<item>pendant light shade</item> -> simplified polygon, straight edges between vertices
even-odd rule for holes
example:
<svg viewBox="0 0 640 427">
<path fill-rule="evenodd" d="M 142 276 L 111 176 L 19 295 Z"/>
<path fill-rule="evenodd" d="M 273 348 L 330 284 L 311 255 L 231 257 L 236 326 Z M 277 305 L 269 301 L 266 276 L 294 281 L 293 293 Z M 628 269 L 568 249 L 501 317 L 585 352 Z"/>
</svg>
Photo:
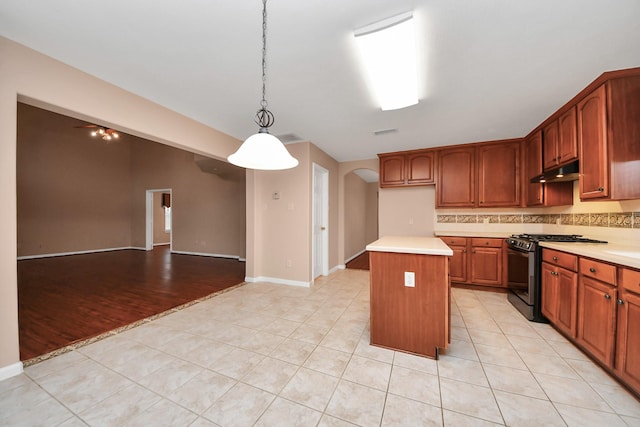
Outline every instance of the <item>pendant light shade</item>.
<svg viewBox="0 0 640 427">
<path fill-rule="evenodd" d="M 267 129 L 261 129 L 258 133 L 251 136 L 246 140 L 236 152 L 228 157 L 228 161 L 234 165 L 250 169 L 269 170 L 280 170 L 293 168 L 299 164 L 298 160 L 291 156 L 283 144 L 274 136 L 268 133 Z"/>
<path fill-rule="evenodd" d="M 255 121 L 259 128 L 259 132 L 249 137 L 236 152 L 228 157 L 228 161 L 234 165 L 250 169 L 267 170 L 280 170 L 293 168 L 298 165 L 298 160 L 292 157 L 280 140 L 268 132 L 268 128 L 274 123 L 274 115 L 267 109 L 266 92 L 266 0 L 263 0 L 262 46 L 262 94 L 261 107 L 257 112 Z"/>
</svg>

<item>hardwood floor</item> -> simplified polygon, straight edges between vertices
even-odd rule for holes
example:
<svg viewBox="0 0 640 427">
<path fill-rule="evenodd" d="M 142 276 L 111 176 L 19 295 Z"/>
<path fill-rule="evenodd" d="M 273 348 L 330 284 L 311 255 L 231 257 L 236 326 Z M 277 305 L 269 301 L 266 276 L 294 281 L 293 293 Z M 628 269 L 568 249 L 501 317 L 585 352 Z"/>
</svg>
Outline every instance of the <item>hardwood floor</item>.
<svg viewBox="0 0 640 427">
<path fill-rule="evenodd" d="M 171 254 L 168 246 L 158 246 L 153 251 L 127 250 L 18 261 L 18 289 L 20 356 L 21 360 L 27 360 L 70 344 L 115 329 L 243 282 L 245 274 L 245 263 L 238 260 L 176 254 Z"/>
<path fill-rule="evenodd" d="M 360 255 L 347 263 L 345 268 L 354 269 L 369 270 L 369 252 L 366 251 Z"/>
</svg>

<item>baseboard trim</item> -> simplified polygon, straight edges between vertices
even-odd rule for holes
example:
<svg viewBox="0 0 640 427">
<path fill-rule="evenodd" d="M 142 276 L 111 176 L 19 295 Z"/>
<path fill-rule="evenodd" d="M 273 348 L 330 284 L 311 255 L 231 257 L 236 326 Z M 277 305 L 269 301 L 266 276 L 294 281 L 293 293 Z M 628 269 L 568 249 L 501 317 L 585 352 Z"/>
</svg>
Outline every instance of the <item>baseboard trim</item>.
<svg viewBox="0 0 640 427">
<path fill-rule="evenodd" d="M 366 252 L 366 249 L 364 249 L 362 250 L 356 254 L 345 260 L 345 264 L 346 264 L 352 260 L 356 258 Z"/>
<path fill-rule="evenodd" d="M 23 372 L 23 366 L 22 362 L 18 362 L 13 364 L 0 368 L 0 381 L 19 375 Z"/>
<path fill-rule="evenodd" d="M 294 286 L 305 287 L 309 288 L 311 286 L 311 282 L 307 282 L 290 280 L 270 277 L 258 276 L 260 277 L 245 277 L 245 281 L 249 283 L 265 282 L 279 284 L 289 285 Z"/>
<path fill-rule="evenodd" d="M 213 257 L 220 258 L 235 259 L 240 261 L 240 257 L 236 255 L 219 254 L 205 253 L 198 252 L 184 251 L 180 251 L 172 250 L 171 253 L 174 254 L 192 255 L 199 256 Z"/>
<path fill-rule="evenodd" d="M 129 246 L 129 247 L 106 248 L 102 249 L 96 249 L 88 250 L 57 253 L 44 254 L 34 255 L 20 256 L 16 258 L 19 260 L 23 260 L 56 257 L 74 255 L 87 254 L 105 252 L 136 249 L 137 250 L 145 250 L 145 248 L 141 248 Z"/>
<path fill-rule="evenodd" d="M 329 271 L 329 275 L 336 272 L 337 271 L 346 269 L 346 265 L 342 264 L 341 264 L 334 267 Z"/>
</svg>

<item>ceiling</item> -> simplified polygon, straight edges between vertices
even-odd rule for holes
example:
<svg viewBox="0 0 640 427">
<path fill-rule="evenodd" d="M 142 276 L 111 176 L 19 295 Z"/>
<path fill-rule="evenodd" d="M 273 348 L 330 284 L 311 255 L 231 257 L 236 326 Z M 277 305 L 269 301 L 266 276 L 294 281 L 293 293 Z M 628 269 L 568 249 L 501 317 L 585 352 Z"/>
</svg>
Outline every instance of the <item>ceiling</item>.
<svg viewBox="0 0 640 427">
<path fill-rule="evenodd" d="M 375 158 L 376 153 L 524 136 L 604 71 L 640 66 L 640 0 L 347 0 L 271 0 L 268 4 L 267 100 L 276 120 L 271 133 L 312 142 L 338 161 Z M 253 121 L 261 96 L 261 2 L 257 0 L 137 0 L 84 0 L 3 0 L 0 4 L 0 34 L 242 140 L 258 130 Z M 353 31 L 368 24 L 412 9 L 419 29 L 420 103 L 409 108 L 383 112 L 375 105 L 354 50 Z M 376 136 L 375 130 L 398 129 Z"/>
</svg>

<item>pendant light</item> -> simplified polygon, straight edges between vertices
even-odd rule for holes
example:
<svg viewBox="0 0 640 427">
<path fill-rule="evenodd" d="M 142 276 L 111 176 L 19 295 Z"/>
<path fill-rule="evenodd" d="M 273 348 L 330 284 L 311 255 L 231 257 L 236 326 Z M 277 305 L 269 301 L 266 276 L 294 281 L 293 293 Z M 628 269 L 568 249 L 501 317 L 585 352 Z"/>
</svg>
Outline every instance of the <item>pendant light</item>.
<svg viewBox="0 0 640 427">
<path fill-rule="evenodd" d="M 262 99 L 260 103 L 260 108 L 256 114 L 255 122 L 260 127 L 258 133 L 251 136 L 246 140 L 236 152 L 228 157 L 229 162 L 237 166 L 250 169 L 269 170 L 280 170 L 293 168 L 299 164 L 298 160 L 292 157 L 280 140 L 269 133 L 268 128 L 274 124 L 274 115 L 267 109 L 266 92 L 266 0 L 263 0 L 262 48 Z"/>
</svg>

